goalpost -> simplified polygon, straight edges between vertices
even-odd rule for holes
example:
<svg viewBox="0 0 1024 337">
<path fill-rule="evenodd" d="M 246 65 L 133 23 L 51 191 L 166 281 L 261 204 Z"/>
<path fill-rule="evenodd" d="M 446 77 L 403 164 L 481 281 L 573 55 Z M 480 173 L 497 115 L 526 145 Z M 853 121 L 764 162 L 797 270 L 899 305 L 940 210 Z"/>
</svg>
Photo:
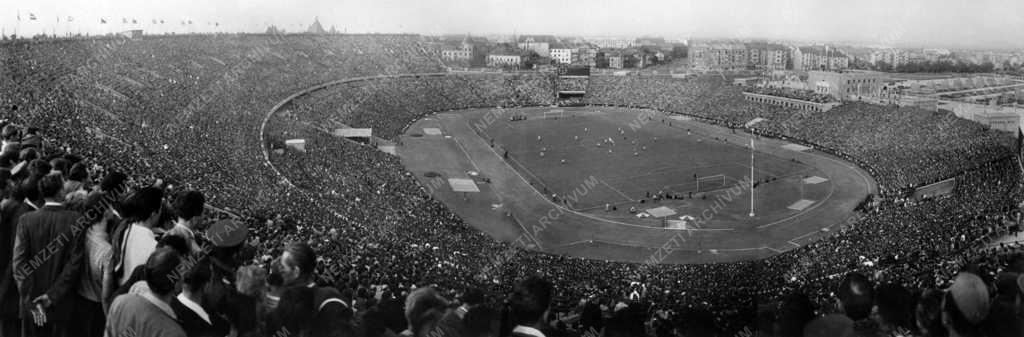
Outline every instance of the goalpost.
<svg viewBox="0 0 1024 337">
<path fill-rule="evenodd" d="M 544 112 L 544 119 L 558 119 L 564 117 L 564 109 L 551 109 Z"/>
<path fill-rule="evenodd" d="M 723 174 L 714 175 L 699 177 L 697 179 L 697 191 L 700 192 L 710 191 L 720 189 L 725 187 L 727 183 L 726 180 L 726 176 Z"/>
</svg>

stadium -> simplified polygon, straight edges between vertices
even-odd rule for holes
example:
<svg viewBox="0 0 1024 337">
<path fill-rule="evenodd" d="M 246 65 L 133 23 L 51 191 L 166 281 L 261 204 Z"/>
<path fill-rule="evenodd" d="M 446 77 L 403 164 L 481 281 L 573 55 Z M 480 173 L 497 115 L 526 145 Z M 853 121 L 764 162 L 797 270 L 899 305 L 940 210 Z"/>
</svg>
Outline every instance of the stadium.
<svg viewBox="0 0 1024 337">
<path fill-rule="evenodd" d="M 870 275 L 875 283 L 915 289 L 945 288 L 965 266 L 979 266 L 992 275 L 1017 261 L 1019 246 L 992 246 L 992 241 L 1018 229 L 1022 169 L 1019 136 L 1000 133 L 948 113 L 851 101 L 822 113 L 746 101 L 727 75 L 593 75 L 563 79 L 553 73 L 533 72 L 451 72 L 436 50 L 417 35 L 309 35 L 219 34 L 131 38 L 101 38 L 6 42 L 0 45 L 0 110 L 9 125 L 38 128 L 45 139 L 45 159 L 72 154 L 88 165 L 94 183 L 111 171 L 125 172 L 138 187 L 162 182 L 170 191 L 201 190 L 210 206 L 205 221 L 228 219 L 247 224 L 251 259 L 242 263 L 264 266 L 290 242 L 306 242 L 318 253 L 317 284 L 334 286 L 352 301 L 374 298 L 374 289 L 387 284 L 398 304 L 412 287 L 434 286 L 444 297 L 457 298 L 468 288 L 482 289 L 488 302 L 498 307 L 518 279 L 541 274 L 554 285 L 551 326 L 581 336 L 581 302 L 624 309 L 608 310 L 605 329 L 629 336 L 645 325 L 706 335 L 732 336 L 743 331 L 771 331 L 778 307 L 798 291 L 826 313 L 847 273 Z M 358 306 L 360 328 L 376 324 L 399 332 L 381 307 Z M 568 86 L 574 93 L 570 99 L 558 94 Z M 362 331 L 352 335 L 380 336 Z"/>
</svg>

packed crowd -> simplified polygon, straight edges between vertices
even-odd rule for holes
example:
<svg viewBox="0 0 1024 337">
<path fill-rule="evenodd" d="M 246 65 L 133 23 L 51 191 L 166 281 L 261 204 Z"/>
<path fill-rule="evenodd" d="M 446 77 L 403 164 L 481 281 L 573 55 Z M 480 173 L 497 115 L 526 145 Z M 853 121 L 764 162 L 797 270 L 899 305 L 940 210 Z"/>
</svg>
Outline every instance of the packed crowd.
<svg viewBox="0 0 1024 337">
<path fill-rule="evenodd" d="M 846 103 L 825 113 L 816 113 L 745 101 L 739 97 L 740 89 L 729 85 L 717 77 L 705 77 L 687 80 L 651 76 L 647 77 L 593 77 L 588 95 L 592 104 L 646 107 L 693 116 L 712 123 L 738 128 L 756 118 L 764 118 L 763 122 L 751 126 L 754 133 L 801 142 L 852 161 L 870 171 L 879 183 L 884 194 L 895 194 L 945 179 L 982 164 L 1011 155 L 1012 138 L 988 130 L 984 126 L 959 118 L 948 112 L 933 112 L 912 108 L 902 108 L 864 103 Z"/>
<path fill-rule="evenodd" d="M 913 291 L 947 287 L 950 280 L 988 288 L 1009 276 L 992 273 L 1020 272 L 1006 256 L 977 250 L 979 240 L 1006 227 L 1007 216 L 1021 199 L 1019 172 L 1007 157 L 1008 146 L 975 125 L 938 115 L 867 111 L 868 118 L 854 118 L 854 111 L 874 107 L 851 105 L 837 117 L 814 116 L 741 101 L 738 89 L 714 78 L 677 79 L 591 76 L 588 103 L 648 107 L 697 117 L 710 122 L 736 127 L 758 116 L 773 121 L 760 132 L 795 138 L 847 155 L 870 169 L 884 186 L 917 185 L 957 175 L 957 189 L 951 197 L 910 204 L 893 198 L 829 238 L 765 261 L 709 265 L 643 265 L 586 260 L 527 251 L 493 240 L 467 225 L 427 193 L 396 159 L 377 150 L 328 136 L 330 126 L 372 127 L 378 137 L 393 138 L 409 123 L 431 112 L 470 107 L 549 105 L 554 101 L 554 79 L 536 74 L 409 76 L 353 81 L 306 96 L 268 120 L 266 143 L 260 143 L 260 120 L 278 102 L 301 89 L 339 78 L 440 72 L 435 53 L 422 49 L 416 36 L 256 36 L 169 37 L 142 41 L 90 40 L 67 42 L 27 42 L 4 46 L 3 66 L 11 71 L 0 79 L 3 113 L 18 125 L 47 125 L 43 131 L 11 132 L 10 142 L 30 143 L 30 135 L 50 142 L 39 158 L 79 157 L 87 178 L 71 165 L 41 179 L 51 185 L 41 195 L 60 203 L 53 189 L 58 179 L 84 182 L 69 195 L 90 195 L 88 181 L 101 188 L 113 172 L 125 172 L 138 197 L 124 199 L 106 219 L 107 229 L 136 228 L 136 234 L 108 235 L 111 246 L 121 248 L 121 278 L 88 305 L 104 307 L 107 328 L 129 327 L 140 336 L 152 326 L 139 326 L 146 304 L 179 301 L 189 312 L 205 311 L 208 324 L 219 314 L 235 334 L 272 335 L 285 329 L 317 335 L 328 321 L 351 325 L 333 330 L 361 336 L 382 336 L 407 330 L 410 335 L 431 336 L 430 324 L 451 312 L 466 322 L 506 322 L 493 329 L 482 328 L 464 336 L 537 335 L 513 325 L 541 327 L 546 335 L 580 335 L 599 330 L 608 336 L 733 334 L 746 328 L 778 336 L 801 335 L 773 330 L 789 321 L 788 311 L 766 311 L 776 303 L 801 302 L 812 309 L 799 326 L 838 310 L 829 305 L 836 291 L 844 305 L 852 299 L 836 290 L 862 283 L 855 275 L 841 282 L 847 272 L 858 272 L 877 284 L 897 284 Z M 67 314 L 66 303 L 38 299 L 38 292 L 26 296 L 19 324 L 50 329 Z M 178 286 L 165 281 L 178 260 L 190 261 L 196 247 L 213 249 L 210 281 L 188 272 Z M 200 220 L 194 225 L 180 219 L 189 207 L 176 191 L 199 191 L 205 202 L 225 209 L 204 217 L 233 218 L 231 222 Z M 4 196 L 30 193 L 46 184 L 26 180 L 45 170 L 19 152 L 18 160 L 0 164 L 14 172 L 18 162 L 26 162 Z M 248 228 L 244 244 L 216 240 L 238 223 Z M 283 139 L 307 138 L 307 153 L 285 149 Z M 129 239 L 140 233 L 154 233 L 142 248 L 113 239 Z M 269 159 L 283 177 L 266 167 L 261 152 L 264 145 L 274 150 Z M 872 138 L 867 127 L 891 127 L 884 137 Z M 171 196 L 174 212 L 161 212 L 164 194 Z M 940 309 L 967 311 L 955 294 L 951 305 Z M 914 335 L 942 336 L 934 331 L 910 327 Z M 854 326 L 864 318 L 841 306 Z M 949 134 L 944 141 L 927 133 L 938 128 Z M 986 320 L 972 311 L 968 324 Z M 203 298 L 227 292 L 220 302 Z M 868 307 L 886 307 L 881 296 Z M 982 286 L 968 275 L 980 275 Z M 318 287 L 287 287 L 312 283 Z"/>
<path fill-rule="evenodd" d="M 589 83 L 589 77 L 567 77 L 559 77 L 557 84 L 557 91 L 586 91 L 587 87 Z"/>
<path fill-rule="evenodd" d="M 745 86 L 742 91 L 758 94 L 776 96 L 820 103 L 825 103 L 836 102 L 835 98 L 829 95 L 823 94 L 808 90 L 801 90 L 786 88 L 751 86 Z"/>
<path fill-rule="evenodd" d="M 415 121 L 428 112 L 460 109 L 549 105 L 554 103 L 552 76 L 534 73 L 468 73 L 459 75 L 431 75 L 403 76 L 357 80 L 314 92 L 295 101 L 286 109 L 286 113 L 298 115 L 304 120 L 329 127 L 343 127 L 372 128 L 376 136 L 388 139 L 397 137 L 411 121 Z"/>
</svg>

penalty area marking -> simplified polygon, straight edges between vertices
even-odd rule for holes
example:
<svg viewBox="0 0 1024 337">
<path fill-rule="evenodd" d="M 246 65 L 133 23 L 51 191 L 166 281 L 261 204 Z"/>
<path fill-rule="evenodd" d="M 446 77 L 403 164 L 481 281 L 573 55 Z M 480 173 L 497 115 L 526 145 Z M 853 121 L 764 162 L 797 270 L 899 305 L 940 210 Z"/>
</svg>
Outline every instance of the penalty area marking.
<svg viewBox="0 0 1024 337">
<path fill-rule="evenodd" d="M 606 186 L 610 189 L 617 193 L 631 202 L 637 202 L 624 193 L 608 184 L 603 180 L 600 180 L 602 184 Z"/>
<path fill-rule="evenodd" d="M 804 184 L 818 184 L 823 182 L 828 181 L 828 179 L 817 176 L 814 176 L 803 179 Z"/>
<path fill-rule="evenodd" d="M 479 188 L 472 179 L 460 178 L 449 178 L 448 182 L 453 192 L 465 192 L 476 193 L 480 192 Z"/>
<path fill-rule="evenodd" d="M 781 147 L 788 150 L 799 152 L 803 152 L 808 150 L 812 148 L 805 146 L 797 144 L 793 144 L 791 143 L 792 144 L 788 144 L 781 146 Z"/>
</svg>

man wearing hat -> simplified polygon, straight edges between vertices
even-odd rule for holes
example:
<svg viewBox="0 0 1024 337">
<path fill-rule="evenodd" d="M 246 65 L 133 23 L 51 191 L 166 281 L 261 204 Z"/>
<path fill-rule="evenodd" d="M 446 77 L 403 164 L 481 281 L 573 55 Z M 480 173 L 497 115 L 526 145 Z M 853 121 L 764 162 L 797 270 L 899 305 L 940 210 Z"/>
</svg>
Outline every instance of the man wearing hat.
<svg viewBox="0 0 1024 337">
<path fill-rule="evenodd" d="M 803 332 L 805 337 L 869 336 L 878 335 L 878 326 L 870 317 L 874 304 L 874 291 L 872 282 L 863 274 L 852 272 L 846 275 L 837 291 L 838 297 L 838 306 L 842 313 L 829 315 L 817 318 L 809 323 Z"/>
<path fill-rule="evenodd" d="M 991 303 L 987 286 L 979 276 L 966 272 L 961 272 L 957 276 L 943 298 L 942 311 L 942 320 L 950 334 L 950 337 L 969 337 L 982 336 L 982 324 L 988 316 Z"/>
<path fill-rule="evenodd" d="M 204 305 L 208 305 L 217 314 L 224 315 L 240 335 L 256 330 L 259 316 L 259 307 L 260 299 L 253 298 L 237 291 L 235 284 L 235 273 L 245 258 L 241 257 L 249 231 L 247 224 L 236 220 L 224 219 L 216 222 L 209 227 L 203 237 L 197 237 L 197 241 L 201 241 L 202 252 L 208 252 L 207 258 L 212 268 L 210 280 L 206 285 L 202 301 Z"/>
</svg>

